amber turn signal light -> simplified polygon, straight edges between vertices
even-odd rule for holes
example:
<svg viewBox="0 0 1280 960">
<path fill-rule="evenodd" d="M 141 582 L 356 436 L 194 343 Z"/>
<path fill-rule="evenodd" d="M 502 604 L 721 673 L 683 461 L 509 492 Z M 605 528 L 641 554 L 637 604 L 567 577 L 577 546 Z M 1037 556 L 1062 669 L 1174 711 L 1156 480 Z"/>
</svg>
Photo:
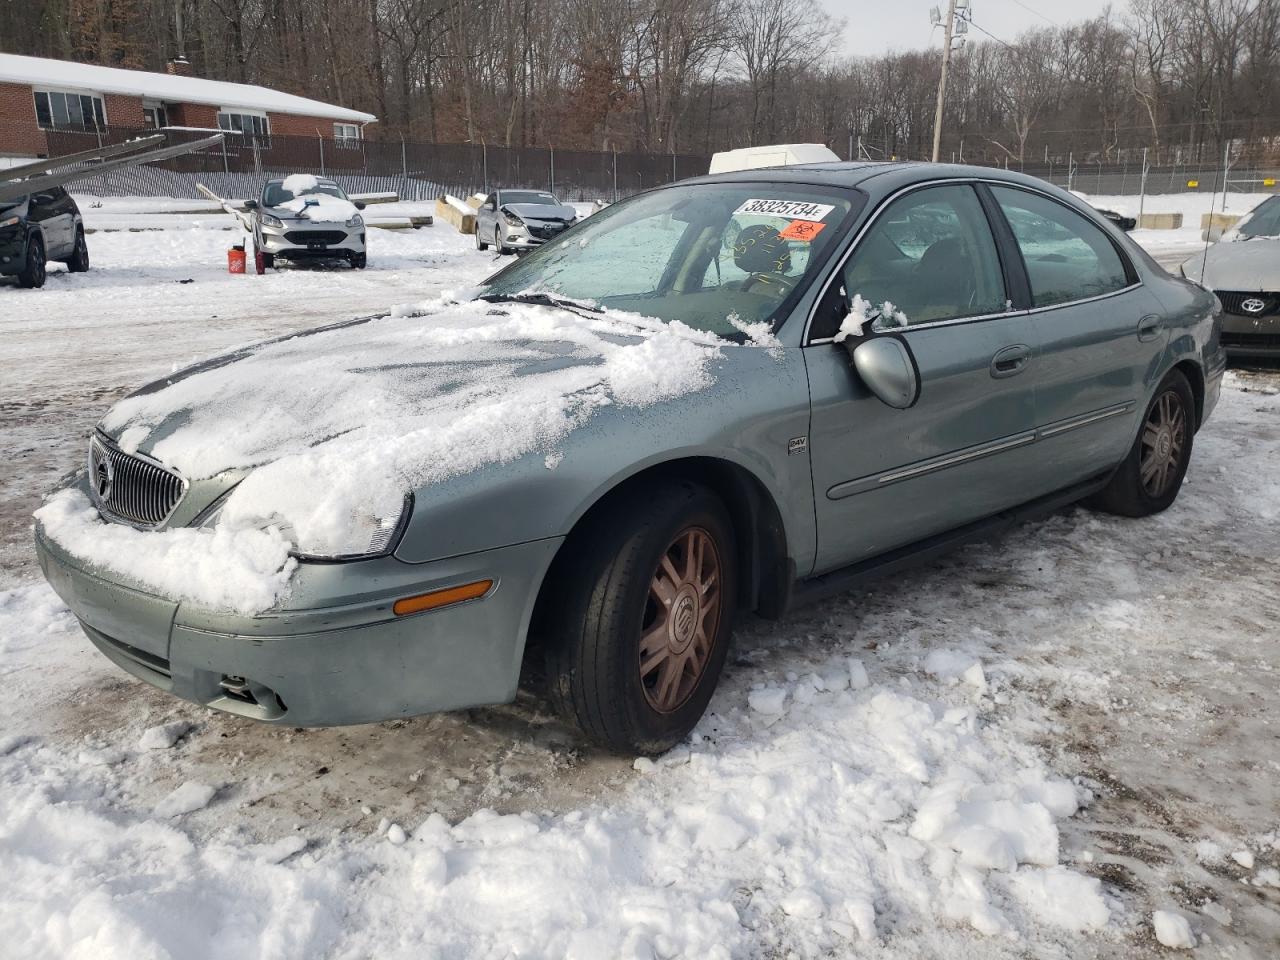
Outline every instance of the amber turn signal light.
<svg viewBox="0 0 1280 960">
<path fill-rule="evenodd" d="M 459 586 L 442 589 L 400 599 L 395 602 L 393 608 L 395 615 L 400 616 L 412 614 L 442 607 L 479 598 L 485 595 L 493 587 L 493 581 L 488 579 Z"/>
</svg>

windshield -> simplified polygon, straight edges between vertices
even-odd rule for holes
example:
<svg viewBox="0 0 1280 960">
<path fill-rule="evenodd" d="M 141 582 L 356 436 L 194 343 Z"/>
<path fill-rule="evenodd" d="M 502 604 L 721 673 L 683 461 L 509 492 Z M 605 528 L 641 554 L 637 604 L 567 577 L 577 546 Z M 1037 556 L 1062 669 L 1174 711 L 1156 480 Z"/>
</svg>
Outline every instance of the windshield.
<svg viewBox="0 0 1280 960">
<path fill-rule="evenodd" d="M 1260 237 L 1280 237 L 1280 197 L 1272 197 L 1264 201 L 1250 213 L 1246 219 L 1237 226 L 1237 231 L 1240 236 L 1245 238 Z"/>
<path fill-rule="evenodd" d="M 500 204 L 526 204 L 549 205 L 559 205 L 559 201 L 550 193 L 535 191 L 515 191 L 503 190 L 500 194 Z"/>
<path fill-rule="evenodd" d="M 777 321 L 807 287 L 837 241 L 851 213 L 862 201 L 862 194 L 804 183 L 694 183 L 653 191 L 613 205 L 579 223 L 561 239 L 542 246 L 487 280 L 480 295 L 498 297 L 535 293 L 631 312 L 739 340 L 742 325 Z"/>
<path fill-rule="evenodd" d="M 278 206 L 296 198 L 295 193 L 285 189 L 281 183 L 269 183 L 265 189 L 264 198 L 264 205 L 269 207 Z M 305 195 L 324 194 L 346 200 L 347 196 L 343 190 L 335 184 L 320 183 L 297 195 Z"/>
</svg>

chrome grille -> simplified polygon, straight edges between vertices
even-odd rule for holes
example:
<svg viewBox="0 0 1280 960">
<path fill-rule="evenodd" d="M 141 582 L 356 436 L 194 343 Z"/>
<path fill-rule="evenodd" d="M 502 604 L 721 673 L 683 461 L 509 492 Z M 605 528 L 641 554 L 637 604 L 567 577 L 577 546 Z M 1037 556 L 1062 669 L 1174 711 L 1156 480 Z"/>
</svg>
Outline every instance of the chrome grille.
<svg viewBox="0 0 1280 960">
<path fill-rule="evenodd" d="M 188 483 L 180 475 L 151 459 L 141 455 L 126 453 L 100 436 L 94 436 L 90 441 L 89 462 L 89 483 L 95 505 L 104 516 L 139 527 L 150 528 L 159 526 L 169 517 L 184 495 Z"/>
<path fill-rule="evenodd" d="M 1233 315 L 1253 318 L 1271 316 L 1280 311 L 1280 296 L 1275 293 L 1263 292 L 1246 292 L 1214 290 L 1222 304 L 1225 312 Z M 1260 309 L 1248 310 L 1244 309 L 1243 304 L 1247 301 L 1257 301 L 1263 305 Z"/>
</svg>

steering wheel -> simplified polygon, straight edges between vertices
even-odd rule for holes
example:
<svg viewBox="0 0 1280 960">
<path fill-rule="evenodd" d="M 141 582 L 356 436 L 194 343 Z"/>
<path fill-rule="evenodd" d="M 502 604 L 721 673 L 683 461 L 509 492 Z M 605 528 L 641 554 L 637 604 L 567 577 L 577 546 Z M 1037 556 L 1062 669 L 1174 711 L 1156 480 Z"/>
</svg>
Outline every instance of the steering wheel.
<svg viewBox="0 0 1280 960">
<path fill-rule="evenodd" d="M 752 272 L 742 283 L 741 290 L 745 292 L 756 283 L 776 288 L 782 296 L 789 294 L 796 284 L 796 279 L 780 274 Z"/>
</svg>

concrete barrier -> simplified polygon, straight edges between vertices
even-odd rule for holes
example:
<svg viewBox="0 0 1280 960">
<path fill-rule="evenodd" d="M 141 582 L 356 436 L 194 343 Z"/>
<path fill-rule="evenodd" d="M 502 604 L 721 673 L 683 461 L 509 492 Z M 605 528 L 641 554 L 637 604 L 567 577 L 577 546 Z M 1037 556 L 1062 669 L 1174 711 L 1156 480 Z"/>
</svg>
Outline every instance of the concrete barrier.
<svg viewBox="0 0 1280 960">
<path fill-rule="evenodd" d="M 1226 230 L 1233 226 L 1241 219 L 1242 215 L 1238 215 L 1221 213 L 1209 213 L 1207 214 L 1202 214 L 1200 225 L 1202 231 L 1207 231 L 1217 227 L 1220 230 Z"/>
<path fill-rule="evenodd" d="M 1183 213 L 1178 212 L 1174 213 L 1144 213 L 1140 219 L 1139 227 L 1143 229 L 1180 229 L 1183 224 Z"/>
<path fill-rule="evenodd" d="M 452 225 L 461 233 L 469 235 L 474 235 L 476 231 L 476 219 L 474 210 L 462 201 L 447 195 L 436 199 L 435 214 L 436 218 Z"/>
</svg>

